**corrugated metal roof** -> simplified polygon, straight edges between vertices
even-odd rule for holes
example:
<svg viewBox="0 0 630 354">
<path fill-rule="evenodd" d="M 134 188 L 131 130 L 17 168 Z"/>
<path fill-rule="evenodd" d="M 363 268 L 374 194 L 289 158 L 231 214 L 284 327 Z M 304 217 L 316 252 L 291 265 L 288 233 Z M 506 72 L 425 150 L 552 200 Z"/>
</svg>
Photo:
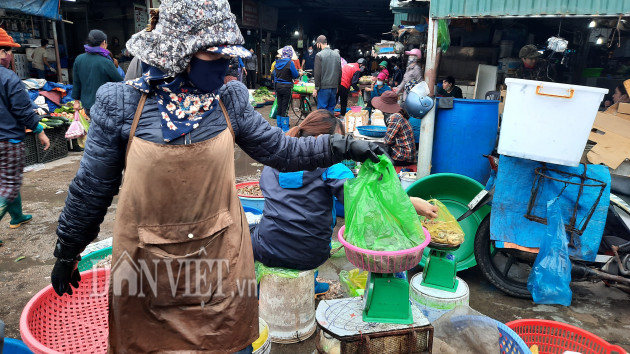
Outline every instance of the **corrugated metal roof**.
<svg viewBox="0 0 630 354">
<path fill-rule="evenodd" d="M 518 17 L 541 16 L 605 16 L 630 15 L 630 0 L 431 0 L 430 12 L 433 18 L 482 17 L 494 17 L 513 16 Z"/>
</svg>

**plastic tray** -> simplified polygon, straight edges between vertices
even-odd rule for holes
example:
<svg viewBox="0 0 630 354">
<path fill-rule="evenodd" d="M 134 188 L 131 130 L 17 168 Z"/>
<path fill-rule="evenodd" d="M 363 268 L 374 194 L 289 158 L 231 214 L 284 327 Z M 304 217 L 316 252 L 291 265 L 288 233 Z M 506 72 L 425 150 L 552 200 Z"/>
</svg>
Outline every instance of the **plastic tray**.
<svg viewBox="0 0 630 354">
<path fill-rule="evenodd" d="M 380 138 L 384 137 L 387 131 L 387 127 L 383 126 L 358 126 L 357 129 L 361 135 L 372 137 Z"/>
</svg>

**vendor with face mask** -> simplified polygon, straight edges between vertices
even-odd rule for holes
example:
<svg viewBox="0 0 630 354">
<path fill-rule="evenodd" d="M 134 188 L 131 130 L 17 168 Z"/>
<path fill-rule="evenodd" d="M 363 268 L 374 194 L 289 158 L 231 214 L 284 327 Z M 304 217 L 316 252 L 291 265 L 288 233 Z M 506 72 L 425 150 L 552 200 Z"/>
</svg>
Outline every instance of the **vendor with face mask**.
<svg viewBox="0 0 630 354">
<path fill-rule="evenodd" d="M 403 103 L 409 91 L 418 83 L 423 80 L 422 71 L 420 60 L 422 56 L 422 52 L 418 49 L 412 49 L 414 50 L 404 52 L 408 55 L 407 68 L 404 74 L 401 82 L 393 91 L 400 95 L 401 93 Z"/>
<path fill-rule="evenodd" d="M 301 64 L 302 68 L 304 71 L 309 70 L 314 70 L 314 66 L 316 53 L 314 52 L 313 47 L 312 45 L 308 47 L 307 52 L 303 54 L 303 58 Z"/>
<path fill-rule="evenodd" d="M 127 43 L 127 49 L 150 67 L 141 78 L 125 83 L 106 83 L 99 89 L 94 106 L 91 125 L 80 167 L 69 188 L 65 206 L 60 216 L 54 255 L 57 259 L 51 274 L 52 287 L 59 296 L 71 295 L 82 279 L 76 267 L 83 249 L 98 236 L 100 225 L 115 195 L 119 194 L 114 232 L 109 302 L 109 353 L 251 353 L 251 343 L 258 338 L 258 306 L 255 288 L 254 260 L 246 216 L 235 189 L 234 144 L 260 163 L 284 172 L 326 168 L 345 159 L 378 161 L 377 155 L 384 153 L 379 146 L 336 134 L 299 138 L 285 136 L 280 129 L 272 127 L 248 102 L 248 89 L 239 81 L 223 82 L 231 56 L 246 58 L 251 55 L 242 45 L 244 41 L 227 0 L 163 0 L 158 12 L 152 11 L 151 27 L 135 34 Z M 130 269 L 141 269 L 147 265 L 151 269 L 130 274 Z M 183 16 L 190 9 L 195 9 L 194 16 Z"/>
</svg>

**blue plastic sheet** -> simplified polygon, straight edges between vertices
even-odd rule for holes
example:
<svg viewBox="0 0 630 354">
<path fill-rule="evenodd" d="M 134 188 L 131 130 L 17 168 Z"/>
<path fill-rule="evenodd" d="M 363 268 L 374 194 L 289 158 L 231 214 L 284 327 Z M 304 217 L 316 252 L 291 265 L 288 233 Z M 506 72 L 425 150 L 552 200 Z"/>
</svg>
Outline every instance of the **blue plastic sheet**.
<svg viewBox="0 0 630 354">
<path fill-rule="evenodd" d="M 530 197 L 535 175 L 534 169 L 543 165 L 539 162 L 506 156 L 501 156 L 497 176 L 491 216 L 491 239 L 498 241 L 514 243 L 521 246 L 536 248 L 540 247 L 546 235 L 546 225 L 526 219 L 527 207 Z M 589 261 L 594 261 L 600 244 L 605 224 L 610 196 L 610 174 L 607 166 L 595 165 L 587 165 L 587 177 L 608 183 L 583 234 L 575 239 L 576 247 L 569 247 L 570 256 Z M 533 211 L 534 216 L 547 217 L 547 202 L 557 197 L 566 184 L 545 179 L 543 189 L 539 191 Z M 600 189 L 592 187 L 584 188 L 578 209 L 576 223 L 579 229 L 584 224 L 586 216 L 597 199 Z M 570 185 L 562 193 L 558 201 L 562 217 L 567 223 L 570 219 L 579 190 L 578 186 Z M 546 164 L 550 168 L 581 175 L 584 171 L 584 166 L 572 167 Z M 574 178 L 574 182 L 580 181 Z"/>
<path fill-rule="evenodd" d="M 558 304 L 566 306 L 570 306 L 572 298 L 572 292 L 569 285 L 571 280 L 571 264 L 568 249 L 568 241 L 561 212 L 557 198 L 547 203 L 547 215 L 548 219 L 547 232 L 545 239 L 541 246 L 528 280 L 527 286 L 536 304 Z"/>
<path fill-rule="evenodd" d="M 3 0 L 1 6 L 4 9 L 12 11 L 16 11 L 32 15 L 41 16 L 50 19 L 57 20 L 61 20 L 61 17 L 58 11 L 59 5 L 59 0 Z"/>
</svg>

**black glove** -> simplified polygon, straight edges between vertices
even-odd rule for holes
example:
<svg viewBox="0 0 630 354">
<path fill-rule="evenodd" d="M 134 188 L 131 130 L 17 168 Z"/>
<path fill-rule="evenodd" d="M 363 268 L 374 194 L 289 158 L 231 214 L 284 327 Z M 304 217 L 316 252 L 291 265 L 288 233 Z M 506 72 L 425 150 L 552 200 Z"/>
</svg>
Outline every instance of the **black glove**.
<svg viewBox="0 0 630 354">
<path fill-rule="evenodd" d="M 81 256 L 78 256 L 74 259 L 62 259 L 58 258 L 53 268 L 51 275 L 51 280 L 52 286 L 56 293 L 61 296 L 66 293 L 72 296 L 73 292 L 72 287 L 78 288 L 81 278 L 77 266 Z"/>
<path fill-rule="evenodd" d="M 335 134 L 330 136 L 329 143 L 334 163 L 338 163 L 344 160 L 351 159 L 359 162 L 363 162 L 370 159 L 377 164 L 379 161 L 378 155 L 386 155 L 386 152 L 378 145 L 372 142 L 360 140 L 356 140 L 352 137 Z"/>
</svg>

